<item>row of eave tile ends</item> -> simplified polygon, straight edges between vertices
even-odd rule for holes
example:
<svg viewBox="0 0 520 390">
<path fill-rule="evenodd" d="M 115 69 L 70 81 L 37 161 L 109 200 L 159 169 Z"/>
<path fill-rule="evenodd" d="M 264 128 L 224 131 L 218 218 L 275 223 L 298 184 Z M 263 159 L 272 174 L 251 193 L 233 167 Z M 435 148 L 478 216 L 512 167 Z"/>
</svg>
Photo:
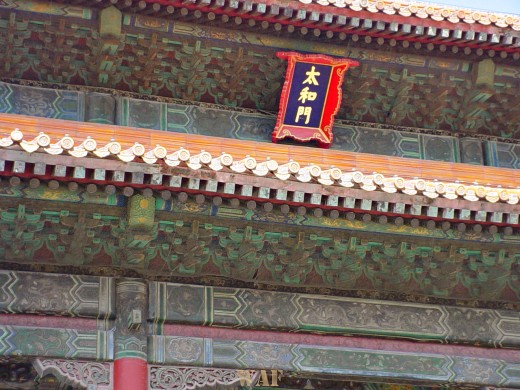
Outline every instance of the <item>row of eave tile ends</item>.
<svg viewBox="0 0 520 390">
<path fill-rule="evenodd" d="M 298 0 L 304 4 L 317 4 L 325 6 L 334 6 L 340 8 L 348 8 L 354 11 L 367 11 L 373 13 L 383 13 L 389 15 L 398 15 L 406 17 L 415 17 L 423 19 L 431 19 L 438 22 L 447 21 L 453 23 L 460 23 L 490 25 L 494 25 L 498 27 L 504 28 L 508 27 L 516 31 L 520 31 L 520 16 L 511 14 L 490 12 L 481 10 L 461 8 L 454 6 L 421 2 L 413 2 L 394 0 L 316 0 Z"/>
<path fill-rule="evenodd" d="M 108 158 L 113 157 L 125 162 L 140 160 L 147 164 L 158 164 L 163 163 L 171 167 L 186 166 L 193 170 L 206 169 L 214 171 L 227 170 L 238 173 L 250 174 L 261 177 L 268 176 L 284 181 L 293 180 L 300 182 L 315 182 L 325 185 L 333 185 L 349 188 L 353 187 L 368 191 L 383 191 L 387 193 L 399 192 L 409 195 L 423 195 L 432 199 L 440 197 L 451 199 L 461 198 L 470 201 L 504 202 L 512 205 L 519 204 L 520 189 L 484 186 L 476 183 L 470 185 L 454 182 L 446 182 L 435 180 L 425 180 L 420 178 L 408 179 L 396 176 L 386 177 L 379 173 L 366 174 L 357 170 L 343 171 L 336 167 L 323 168 L 313 163 L 303 167 L 296 161 L 291 160 L 283 164 L 271 159 L 260 162 L 250 156 L 237 160 L 228 152 L 215 157 L 203 150 L 195 155 L 184 147 L 170 153 L 165 147 L 159 145 L 148 151 L 143 144 L 137 143 L 125 150 L 119 142 L 112 141 L 100 147 L 94 138 L 88 137 L 76 146 L 72 136 L 66 135 L 56 142 L 52 144 L 50 136 L 42 132 L 33 139 L 27 140 L 19 129 L 14 129 L 8 137 L 0 138 L 0 148 L 8 148 L 18 145 L 26 152 L 31 153 L 42 151 L 51 155 L 67 154 L 77 158 L 92 156 L 99 158 Z"/>
</svg>

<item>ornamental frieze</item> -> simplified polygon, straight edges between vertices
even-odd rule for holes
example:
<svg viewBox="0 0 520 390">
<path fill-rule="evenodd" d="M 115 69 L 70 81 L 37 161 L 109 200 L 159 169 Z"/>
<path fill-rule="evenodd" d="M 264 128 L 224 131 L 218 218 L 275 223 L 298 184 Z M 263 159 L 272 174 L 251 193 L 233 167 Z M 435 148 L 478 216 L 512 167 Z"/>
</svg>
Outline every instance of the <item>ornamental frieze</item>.
<svg viewBox="0 0 520 390">
<path fill-rule="evenodd" d="M 90 359 L 109 360 L 113 359 L 113 346 L 110 341 L 113 337 L 113 331 L 103 331 L 74 329 L 0 325 L 0 356 L 9 357 L 40 357 L 64 359 Z"/>
<path fill-rule="evenodd" d="M 375 335 L 438 342 L 467 344 L 476 343 L 497 347 L 515 347 L 520 345 L 518 333 L 520 322 L 514 311 L 468 308 L 454 306 L 428 305 L 417 303 L 399 303 L 376 300 L 246 289 L 198 286 L 159 282 L 152 282 L 150 286 L 150 305 L 149 320 L 155 324 L 157 334 L 163 334 L 168 324 L 180 324 L 203 325 L 231 328 L 296 332 L 313 332 L 352 335 Z"/>
<path fill-rule="evenodd" d="M 513 275 L 517 273 L 519 253 L 515 250 L 515 236 L 503 235 L 503 241 L 496 241 L 495 235 L 479 233 L 488 240 L 474 240 L 470 247 L 454 239 L 478 234 L 459 230 L 423 229 L 427 235 L 420 237 L 431 239 L 428 245 L 417 242 L 415 237 L 403 232 L 414 232 L 414 227 L 347 220 L 310 217 L 296 214 L 271 213 L 264 210 L 245 210 L 225 208 L 231 219 L 209 220 L 205 213 L 219 214 L 224 208 L 206 203 L 163 203 L 184 212 L 191 218 L 175 219 L 173 213 L 156 212 L 154 221 L 145 230 L 132 228 L 121 207 L 115 207 L 112 213 L 87 215 L 85 220 L 91 219 L 95 222 L 86 236 L 69 223 L 79 217 L 77 213 L 67 210 L 61 212 L 24 210 L 22 203 L 17 210 L 0 208 L 0 225 L 8 235 L 3 238 L 0 253 L 4 261 L 33 262 L 60 265 L 92 266 L 105 265 L 108 258 L 112 265 L 140 269 L 151 275 L 156 275 L 166 268 L 171 275 L 183 277 L 196 277 L 216 275 L 236 280 L 262 282 L 290 286 L 323 286 L 345 290 L 410 292 L 440 297 L 468 297 L 496 301 L 512 301 L 511 292 L 518 294 L 520 283 Z M 15 222 L 20 214 L 42 229 L 31 232 L 29 240 L 23 241 L 23 235 L 12 238 L 18 226 Z M 80 256 L 71 256 L 80 245 L 74 239 L 84 237 L 83 250 L 89 261 Z M 260 224 L 256 216 L 269 216 L 272 223 L 274 216 L 281 224 Z M 363 230 L 373 227 L 377 233 L 385 233 L 385 241 Z M 20 244 L 29 246 L 38 243 L 32 252 L 20 252 Z M 329 229 L 328 222 L 338 223 L 342 229 Z M 250 221 L 240 219 L 243 211 Z M 461 291 L 457 286 L 466 287 Z"/>
<path fill-rule="evenodd" d="M 106 362 L 93 362 L 69 360 L 51 359 L 36 359 L 33 364 L 40 377 L 42 378 L 49 374 L 54 375 L 63 386 L 69 385 L 75 388 L 83 388 L 89 390 L 109 390 L 113 389 L 113 364 Z"/>
<path fill-rule="evenodd" d="M 70 275 L 62 275 L 26 272 L 19 272 L 0 270 L 0 313 L 25 314 L 46 314 L 64 316 L 107 319 L 115 316 L 114 305 L 114 288 L 113 279 L 106 277 L 101 277 Z"/>
<path fill-rule="evenodd" d="M 301 344 L 292 344 L 190 337 L 184 337 L 191 352 L 195 351 L 192 346 L 196 345 L 200 347 L 193 355 L 191 364 L 198 366 L 202 362 L 209 367 L 224 367 L 241 370 L 251 367 L 260 370 L 280 370 L 284 372 L 297 372 L 301 374 L 316 374 L 347 375 L 351 377 L 376 377 L 382 380 L 399 377 L 418 382 L 503 386 L 515 387 L 520 385 L 517 362 L 477 357 L 443 355 L 438 353 L 399 352 L 353 348 L 337 346 L 321 346 Z M 149 360 L 154 365 L 183 365 L 187 363 L 179 361 L 178 356 L 169 352 L 165 347 L 173 340 L 181 340 L 179 336 L 150 336 L 149 342 L 153 347 Z"/>
</svg>

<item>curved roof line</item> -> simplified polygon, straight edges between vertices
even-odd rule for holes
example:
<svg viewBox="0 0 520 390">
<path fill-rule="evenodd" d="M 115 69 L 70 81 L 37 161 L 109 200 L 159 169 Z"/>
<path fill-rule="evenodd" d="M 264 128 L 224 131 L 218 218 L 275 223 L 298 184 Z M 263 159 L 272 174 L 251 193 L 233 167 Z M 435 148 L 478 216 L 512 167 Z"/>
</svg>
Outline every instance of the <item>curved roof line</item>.
<svg viewBox="0 0 520 390">
<path fill-rule="evenodd" d="M 372 13 L 383 13 L 389 15 L 397 15 L 407 17 L 417 17 L 423 19 L 430 19 L 437 22 L 447 21 L 453 23 L 460 23 L 488 25 L 492 25 L 504 28 L 511 28 L 516 31 L 520 31 L 520 16 L 516 15 L 471 9 L 448 5 L 402 0 L 297 0 L 301 3 L 306 4 L 318 4 L 324 6 L 332 6 L 340 8 L 347 8 L 354 11 L 366 11 Z"/>
</svg>

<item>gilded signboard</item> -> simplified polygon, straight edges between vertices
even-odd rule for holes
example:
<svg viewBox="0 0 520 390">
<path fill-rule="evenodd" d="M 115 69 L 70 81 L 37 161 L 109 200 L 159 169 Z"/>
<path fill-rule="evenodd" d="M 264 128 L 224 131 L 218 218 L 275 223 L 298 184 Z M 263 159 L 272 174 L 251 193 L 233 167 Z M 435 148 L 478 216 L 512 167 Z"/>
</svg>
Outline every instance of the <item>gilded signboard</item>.
<svg viewBox="0 0 520 390">
<path fill-rule="evenodd" d="M 276 125 L 272 137 L 273 142 L 278 142 L 286 138 L 290 138 L 302 142 L 316 141 L 320 147 L 330 147 L 333 138 L 332 129 L 335 115 L 341 103 L 343 75 L 349 67 L 358 66 L 358 62 L 348 59 L 338 59 L 322 55 L 307 55 L 291 52 L 277 52 L 278 57 L 288 60 L 288 66 L 280 102 L 280 107 Z"/>
</svg>

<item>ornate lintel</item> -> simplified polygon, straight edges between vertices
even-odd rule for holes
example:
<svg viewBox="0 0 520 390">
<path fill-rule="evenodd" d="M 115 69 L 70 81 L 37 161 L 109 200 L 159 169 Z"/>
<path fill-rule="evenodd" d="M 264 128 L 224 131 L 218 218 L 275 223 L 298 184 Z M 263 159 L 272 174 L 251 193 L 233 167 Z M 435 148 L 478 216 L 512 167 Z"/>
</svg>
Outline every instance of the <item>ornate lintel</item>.
<svg viewBox="0 0 520 390">
<path fill-rule="evenodd" d="M 259 377 L 255 371 L 213 368 L 193 367 L 181 367 L 165 366 L 149 365 L 149 390 L 190 390 L 204 387 L 221 385 L 226 386 L 233 386 L 238 383 L 245 384 L 251 387 L 258 379 Z"/>
<path fill-rule="evenodd" d="M 36 359 L 33 364 L 39 376 L 42 377 L 49 374 L 53 375 L 63 384 L 71 385 L 75 388 L 80 387 L 89 390 L 109 390 L 113 389 L 113 376 L 112 363 L 104 362 L 94 362 L 54 359 Z"/>
</svg>

